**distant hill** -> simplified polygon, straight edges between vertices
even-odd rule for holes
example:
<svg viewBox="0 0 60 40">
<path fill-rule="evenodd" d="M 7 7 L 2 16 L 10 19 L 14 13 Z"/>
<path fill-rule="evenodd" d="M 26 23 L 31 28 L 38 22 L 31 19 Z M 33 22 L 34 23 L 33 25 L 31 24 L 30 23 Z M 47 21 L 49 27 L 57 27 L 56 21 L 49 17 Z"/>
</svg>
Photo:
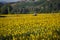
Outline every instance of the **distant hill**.
<svg viewBox="0 0 60 40">
<path fill-rule="evenodd" d="M 3 3 L 4 2 L 0 3 L 1 7 L 2 5 L 6 6 L 3 4 L 8 4 L 8 8 L 10 6 L 11 11 L 9 12 L 12 13 L 24 13 L 37 11 L 38 12 L 59 12 L 60 8 L 60 0 L 38 0 L 40 1 L 32 2 L 27 2 L 23 1 L 11 2 L 5 3 L 7 2 Z M 9 11 L 6 7 L 5 8 Z M 4 9 L 4 8 L 3 7 L 3 9 Z M 3 11 L 2 10 L 2 12 L 3 12 Z"/>
<path fill-rule="evenodd" d="M 45 2 L 45 0 L 40 0 L 42 1 L 30 2 L 21 1 L 15 2 L 11 2 L 8 4 L 14 5 L 20 7 L 32 6 L 37 6 Z"/>
<path fill-rule="evenodd" d="M 0 3 L 0 7 L 4 5 L 1 1 Z"/>
<path fill-rule="evenodd" d="M 1 0 L 0 4 L 6 4 L 8 2 L 2 1 Z"/>
</svg>

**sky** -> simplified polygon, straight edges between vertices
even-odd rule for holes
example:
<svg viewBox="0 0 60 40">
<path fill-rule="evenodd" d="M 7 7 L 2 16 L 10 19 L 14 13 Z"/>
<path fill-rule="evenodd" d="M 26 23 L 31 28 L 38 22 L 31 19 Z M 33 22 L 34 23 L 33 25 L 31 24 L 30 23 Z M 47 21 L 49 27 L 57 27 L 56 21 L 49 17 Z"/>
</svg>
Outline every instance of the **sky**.
<svg viewBox="0 0 60 40">
<path fill-rule="evenodd" d="M 1 3 L 1 1 L 10 2 L 15 2 L 20 0 L 0 0 Z"/>
</svg>

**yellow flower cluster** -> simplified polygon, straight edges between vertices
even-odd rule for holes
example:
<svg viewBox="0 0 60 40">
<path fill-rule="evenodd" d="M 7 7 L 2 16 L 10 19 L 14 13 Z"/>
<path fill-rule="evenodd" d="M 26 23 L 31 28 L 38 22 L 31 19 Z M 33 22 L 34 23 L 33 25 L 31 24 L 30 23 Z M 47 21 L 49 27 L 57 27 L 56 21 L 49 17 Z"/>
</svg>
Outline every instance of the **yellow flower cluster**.
<svg viewBox="0 0 60 40">
<path fill-rule="evenodd" d="M 58 14 L 38 14 L 37 16 L 33 16 L 33 14 L 23 14 L 9 15 L 4 15 L 6 16 L 8 17 L 0 18 L 0 40 L 58 40 L 60 39 L 60 33 L 59 35 L 60 31 L 60 14 L 56 13 Z M 4 38 L 5 39 L 3 39 L 3 38 Z"/>
</svg>

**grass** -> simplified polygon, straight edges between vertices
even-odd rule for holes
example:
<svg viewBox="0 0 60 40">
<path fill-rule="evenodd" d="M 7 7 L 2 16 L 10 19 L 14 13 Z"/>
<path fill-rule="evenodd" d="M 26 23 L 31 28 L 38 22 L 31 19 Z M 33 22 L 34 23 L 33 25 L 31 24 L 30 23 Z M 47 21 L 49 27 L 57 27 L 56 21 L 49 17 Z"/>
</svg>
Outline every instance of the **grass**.
<svg viewBox="0 0 60 40">
<path fill-rule="evenodd" d="M 6 15 L 0 15 L 3 16 L 7 16 L 5 17 L 1 17 L 0 20 L 0 40 L 60 40 L 60 14 L 58 13 L 54 14 L 38 14 L 37 16 L 33 16 L 33 14 L 14 14 L 10 15 L 12 14 Z"/>
</svg>

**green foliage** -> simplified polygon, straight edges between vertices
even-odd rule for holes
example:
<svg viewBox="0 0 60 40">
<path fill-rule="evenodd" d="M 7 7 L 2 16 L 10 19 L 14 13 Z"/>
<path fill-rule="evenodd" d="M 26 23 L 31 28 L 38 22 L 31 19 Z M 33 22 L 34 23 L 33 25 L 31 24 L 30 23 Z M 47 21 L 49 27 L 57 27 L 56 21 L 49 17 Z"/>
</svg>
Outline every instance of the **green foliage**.
<svg viewBox="0 0 60 40">
<path fill-rule="evenodd" d="M 60 1 L 59 3 L 60 0 L 40 0 L 36 2 L 18 2 L 14 4 L 16 5 L 10 6 L 13 4 L 4 5 L 0 11 L 2 12 L 0 13 L 5 13 L 6 10 L 8 11 L 6 13 L 15 13 L 13 14 L 18 13 L 26 13 L 24 14 L 29 13 L 33 13 L 31 12 L 35 13 L 33 12 L 41 13 L 45 13 L 49 12 L 47 13 L 55 12 L 59 12 L 60 8 L 59 4 L 60 6 Z M 12 8 L 11 9 L 11 7 L 12 7 Z"/>
<path fill-rule="evenodd" d="M 2 14 L 6 14 L 10 13 L 12 8 L 9 4 L 7 4 L 3 5 L 0 9 L 0 13 Z"/>
</svg>

